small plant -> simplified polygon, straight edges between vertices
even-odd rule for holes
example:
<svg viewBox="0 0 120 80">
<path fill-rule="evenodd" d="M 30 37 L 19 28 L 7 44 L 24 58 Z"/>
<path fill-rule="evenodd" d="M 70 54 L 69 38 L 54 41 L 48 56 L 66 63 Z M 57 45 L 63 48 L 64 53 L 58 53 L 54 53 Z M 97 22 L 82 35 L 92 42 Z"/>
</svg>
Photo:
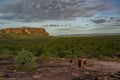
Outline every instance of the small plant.
<svg viewBox="0 0 120 80">
<path fill-rule="evenodd" d="M 37 64 L 35 63 L 35 59 L 34 55 L 30 52 L 26 50 L 21 50 L 23 51 L 20 51 L 18 55 L 15 59 L 15 66 L 17 67 L 15 67 L 17 71 L 33 71 L 37 69 Z"/>
</svg>

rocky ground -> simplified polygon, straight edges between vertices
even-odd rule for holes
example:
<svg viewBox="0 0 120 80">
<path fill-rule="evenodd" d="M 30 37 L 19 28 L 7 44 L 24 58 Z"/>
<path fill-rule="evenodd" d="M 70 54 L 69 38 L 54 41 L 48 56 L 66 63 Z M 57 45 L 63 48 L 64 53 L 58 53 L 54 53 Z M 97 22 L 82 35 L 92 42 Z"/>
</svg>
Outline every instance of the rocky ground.
<svg viewBox="0 0 120 80">
<path fill-rule="evenodd" d="M 103 61 L 95 60 L 89 60 L 87 61 L 87 65 L 86 69 L 81 71 L 77 66 L 77 64 L 75 60 L 74 63 L 72 67 L 69 65 L 69 61 L 67 60 L 62 60 L 50 61 L 44 62 L 38 59 L 35 61 L 37 62 L 39 66 L 37 70 L 38 71 L 30 72 L 16 72 L 8 70 L 7 70 L 4 68 L 8 65 L 13 65 L 12 62 L 13 61 L 12 58 L 2 58 L 4 59 L 0 59 L 0 78 L 3 78 L 3 80 L 120 80 L 120 62 Z"/>
</svg>

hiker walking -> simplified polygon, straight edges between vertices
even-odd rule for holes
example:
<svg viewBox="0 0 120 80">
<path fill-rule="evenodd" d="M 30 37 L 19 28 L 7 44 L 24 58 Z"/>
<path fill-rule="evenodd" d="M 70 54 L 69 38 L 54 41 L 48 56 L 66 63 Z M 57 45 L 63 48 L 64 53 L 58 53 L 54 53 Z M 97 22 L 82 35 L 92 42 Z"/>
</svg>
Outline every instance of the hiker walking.
<svg viewBox="0 0 120 80">
<path fill-rule="evenodd" d="M 85 57 L 79 57 L 78 60 L 78 66 L 80 69 L 81 70 L 85 69 L 86 67 L 87 62 L 85 61 L 87 61 Z"/>
<path fill-rule="evenodd" d="M 73 64 L 73 60 L 71 58 L 70 60 L 69 63 L 70 61 L 70 66 L 74 65 Z"/>
<path fill-rule="evenodd" d="M 78 60 L 78 67 L 81 71 L 83 68 L 83 63 L 82 58 L 79 57 Z"/>
<path fill-rule="evenodd" d="M 87 61 L 86 57 L 82 57 L 83 63 L 83 69 L 86 69 Z"/>
</svg>

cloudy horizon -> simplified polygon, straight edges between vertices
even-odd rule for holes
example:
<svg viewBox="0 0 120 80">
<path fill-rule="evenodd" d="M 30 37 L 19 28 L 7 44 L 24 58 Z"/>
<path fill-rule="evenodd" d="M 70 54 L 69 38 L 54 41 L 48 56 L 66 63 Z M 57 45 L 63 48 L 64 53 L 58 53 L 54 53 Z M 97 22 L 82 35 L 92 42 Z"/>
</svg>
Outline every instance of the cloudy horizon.
<svg viewBox="0 0 120 80">
<path fill-rule="evenodd" d="M 3 28 L 26 27 L 41 27 L 46 29 L 51 35 L 78 34 L 86 34 L 105 33 L 120 33 L 120 0 L 0 0 L 0 26 L 1 30 Z"/>
</svg>

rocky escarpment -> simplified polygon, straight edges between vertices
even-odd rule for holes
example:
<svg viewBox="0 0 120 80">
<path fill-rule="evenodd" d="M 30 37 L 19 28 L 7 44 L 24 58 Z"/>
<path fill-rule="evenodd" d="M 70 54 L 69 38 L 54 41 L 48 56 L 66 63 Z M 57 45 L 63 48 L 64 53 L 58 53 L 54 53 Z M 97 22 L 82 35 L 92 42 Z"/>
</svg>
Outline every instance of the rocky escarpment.
<svg viewBox="0 0 120 80">
<path fill-rule="evenodd" d="M 0 38 L 7 37 L 17 37 L 15 38 L 19 37 L 23 37 L 34 36 L 49 36 L 49 33 L 47 32 L 46 31 L 44 28 L 32 28 L 26 27 L 24 28 L 13 28 L 1 29 L 0 32 Z"/>
</svg>

